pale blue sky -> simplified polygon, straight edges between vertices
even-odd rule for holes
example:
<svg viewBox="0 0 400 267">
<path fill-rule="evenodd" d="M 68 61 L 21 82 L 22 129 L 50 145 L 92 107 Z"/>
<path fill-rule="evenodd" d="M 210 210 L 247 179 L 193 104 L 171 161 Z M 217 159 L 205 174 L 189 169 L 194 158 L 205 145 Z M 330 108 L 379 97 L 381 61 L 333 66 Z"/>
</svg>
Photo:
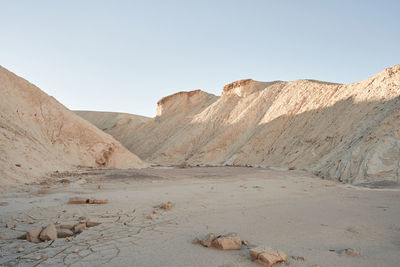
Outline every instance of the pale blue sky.
<svg viewBox="0 0 400 267">
<path fill-rule="evenodd" d="M 84 1 L 0 0 L 0 64 L 30 81 L 71 109 L 115 111 L 154 116 L 157 102 L 161 97 L 178 91 L 200 89 L 219 95 L 224 85 L 237 79 L 250 78 L 263 81 L 276 80 L 294 80 L 304 78 L 346 83 L 362 80 L 392 65 L 400 64 L 400 1 L 317 1 L 284 0 L 268 1 L 203 1 Z"/>
</svg>

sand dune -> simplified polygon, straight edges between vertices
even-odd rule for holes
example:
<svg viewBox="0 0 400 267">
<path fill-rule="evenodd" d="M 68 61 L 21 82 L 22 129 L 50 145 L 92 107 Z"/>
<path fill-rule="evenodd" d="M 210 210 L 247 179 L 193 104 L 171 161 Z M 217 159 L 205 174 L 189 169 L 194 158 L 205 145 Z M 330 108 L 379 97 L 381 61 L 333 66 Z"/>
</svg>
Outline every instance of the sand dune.
<svg viewBox="0 0 400 267">
<path fill-rule="evenodd" d="M 151 119 L 141 119 L 133 115 L 110 114 L 90 112 L 78 112 L 79 115 L 93 123 L 99 128 L 112 135 L 131 151 L 147 162 L 162 165 L 227 165 L 271 167 L 288 169 L 304 169 L 315 173 L 322 177 L 353 183 L 384 180 L 399 183 L 400 176 L 400 64 L 386 69 L 373 77 L 360 82 L 345 85 L 311 80 L 260 82 L 249 79 L 235 82 L 224 87 L 220 97 L 199 90 L 188 92 L 181 92 L 161 99 L 158 103 L 157 116 Z"/>
<path fill-rule="evenodd" d="M 137 168 L 147 166 L 138 157 L 130 152 L 111 136 L 101 131 L 66 108 L 61 104 L 32 84 L 5 69 L 0 66 L 0 183 L 4 190 L 6 185 L 10 185 L 16 182 L 31 182 L 49 172 L 56 171 L 70 170 L 79 165 L 98 167 L 133 168 Z"/>
</svg>

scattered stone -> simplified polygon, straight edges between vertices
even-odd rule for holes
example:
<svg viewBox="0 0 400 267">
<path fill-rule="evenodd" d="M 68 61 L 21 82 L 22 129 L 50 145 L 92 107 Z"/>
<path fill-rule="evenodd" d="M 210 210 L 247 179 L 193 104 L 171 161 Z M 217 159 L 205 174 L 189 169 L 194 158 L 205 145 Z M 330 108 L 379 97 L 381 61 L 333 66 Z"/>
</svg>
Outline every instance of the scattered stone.
<svg viewBox="0 0 400 267">
<path fill-rule="evenodd" d="M 221 235 L 213 233 L 208 233 L 210 234 L 207 234 L 205 238 L 201 241 L 201 244 L 205 247 L 210 247 L 212 246 L 212 242 L 217 238 L 221 236 Z"/>
<path fill-rule="evenodd" d="M 78 223 L 80 224 L 76 224 L 73 228 L 73 232 L 76 234 L 82 233 L 83 231 L 87 229 L 86 224 L 87 223 Z"/>
<path fill-rule="evenodd" d="M 104 204 L 108 203 L 108 199 L 95 199 L 93 203 L 94 204 Z"/>
<path fill-rule="evenodd" d="M 74 198 L 70 198 L 69 200 L 69 204 L 86 204 L 87 199 L 83 198 L 79 198 L 75 197 Z"/>
<path fill-rule="evenodd" d="M 200 242 L 200 240 L 196 237 L 195 237 L 192 242 L 192 244 L 199 244 Z"/>
<path fill-rule="evenodd" d="M 37 227 L 30 231 L 26 233 L 26 240 L 28 240 L 30 242 L 36 243 L 40 242 L 39 236 L 42 231 L 42 227 L 41 226 L 37 226 Z"/>
<path fill-rule="evenodd" d="M 236 233 L 229 233 L 229 234 L 221 236 L 216 239 L 212 242 L 212 246 L 218 249 L 225 250 L 239 250 L 242 248 L 242 244 L 241 240 Z"/>
<path fill-rule="evenodd" d="M 249 250 L 249 253 L 252 260 L 257 262 L 258 263 L 268 267 L 281 262 L 286 262 L 287 257 L 285 253 L 283 251 L 272 249 L 274 248 L 262 246 L 257 247 Z"/>
<path fill-rule="evenodd" d="M 87 221 L 86 223 L 86 227 L 89 227 L 87 228 L 92 227 L 93 227 L 97 226 L 101 224 L 100 222 Z"/>
<path fill-rule="evenodd" d="M 12 229 L 10 228 L 15 228 L 16 226 L 16 222 L 15 221 L 11 221 L 6 223 L 6 227 Z"/>
<path fill-rule="evenodd" d="M 169 200 L 168 203 L 165 204 L 165 203 L 160 204 L 159 207 L 161 209 L 167 210 L 166 211 L 171 209 L 172 208 L 172 204 Z"/>
<path fill-rule="evenodd" d="M 145 218 L 152 220 L 156 218 L 156 216 L 154 215 L 149 215 Z"/>
<path fill-rule="evenodd" d="M 24 249 L 21 247 L 19 247 L 17 251 L 19 253 L 24 252 Z"/>
<path fill-rule="evenodd" d="M 290 256 L 291 258 L 297 261 L 306 261 L 306 259 L 304 257 L 300 256 Z"/>
<path fill-rule="evenodd" d="M 100 199 L 88 198 L 84 198 L 74 197 L 69 199 L 69 204 L 104 204 L 108 203 L 108 199 Z"/>
<path fill-rule="evenodd" d="M 347 249 L 336 250 L 336 252 L 340 255 L 344 255 L 359 256 L 359 252 L 351 248 L 345 248 Z"/>
<path fill-rule="evenodd" d="M 39 236 L 40 240 L 44 241 L 55 240 L 57 237 L 57 232 L 56 228 L 54 224 L 52 224 L 48 226 L 43 230 L 42 231 Z"/>
<path fill-rule="evenodd" d="M 64 238 L 73 236 L 74 234 L 71 230 L 67 229 L 58 229 L 57 232 L 57 237 L 60 238 Z"/>
</svg>

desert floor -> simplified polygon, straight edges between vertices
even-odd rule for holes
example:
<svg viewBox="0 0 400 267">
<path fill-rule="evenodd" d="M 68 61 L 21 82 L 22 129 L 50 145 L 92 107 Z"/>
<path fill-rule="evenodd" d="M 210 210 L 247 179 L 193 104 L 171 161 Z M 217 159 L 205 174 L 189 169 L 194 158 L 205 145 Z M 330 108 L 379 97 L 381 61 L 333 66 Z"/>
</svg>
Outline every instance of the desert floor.
<svg viewBox="0 0 400 267">
<path fill-rule="evenodd" d="M 260 266 L 250 261 L 247 248 L 237 251 L 223 251 L 192 244 L 194 237 L 202 238 L 207 232 L 222 233 L 235 232 L 251 246 L 266 245 L 285 251 L 288 256 L 288 262 L 279 266 L 400 266 L 400 187 L 382 187 L 372 188 L 350 186 L 324 180 L 302 171 L 289 171 L 254 168 L 224 167 L 199 167 L 195 168 L 153 168 L 138 170 L 105 170 L 83 169 L 76 172 L 55 174 L 41 183 L 26 185 L 16 193 L 0 194 L 0 265 L 11 266 L 49 266 L 60 265 L 83 266 L 103 265 L 116 266 Z M 73 237 L 71 241 L 60 238 L 53 242 L 32 243 L 15 238 L 38 225 L 46 225 L 52 223 L 75 223 L 83 219 L 100 222 L 99 226 L 89 228 L 82 233 Z M 68 204 L 69 198 L 77 196 L 109 199 L 109 203 L 101 205 L 82 204 L 78 205 Z M 160 209 L 153 219 L 146 218 L 152 214 L 155 205 L 172 201 L 172 209 L 165 211 Z M 337 250 L 352 248 L 361 255 L 338 255 Z M 289 256 L 304 256 L 305 261 L 293 259 Z M 15 228 L 5 228 L 8 222 L 15 222 Z"/>
</svg>

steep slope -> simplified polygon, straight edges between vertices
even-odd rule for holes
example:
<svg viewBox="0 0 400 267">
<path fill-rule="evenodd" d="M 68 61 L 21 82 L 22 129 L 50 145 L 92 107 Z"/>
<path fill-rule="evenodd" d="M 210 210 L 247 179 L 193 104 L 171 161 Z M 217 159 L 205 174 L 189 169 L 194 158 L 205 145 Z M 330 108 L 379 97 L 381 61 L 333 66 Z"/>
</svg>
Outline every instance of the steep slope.
<svg viewBox="0 0 400 267">
<path fill-rule="evenodd" d="M 28 182 L 49 172 L 57 170 L 67 170 L 79 165 L 98 167 L 127 168 L 138 168 L 146 166 L 138 157 L 130 152 L 111 136 L 101 131 L 66 108 L 54 99 L 43 92 L 34 85 L 10 72 L 4 68 L 0 66 L 0 182 L 2 186 L 14 184 L 16 182 Z"/>
<path fill-rule="evenodd" d="M 210 95 L 201 91 L 183 92 L 164 98 L 158 102 L 158 112 L 156 117 L 127 132 L 121 124 L 116 126 L 113 133 L 114 137 L 119 140 L 130 150 L 149 162 L 164 165 L 178 165 L 184 163 L 191 165 L 238 165 L 305 169 L 317 173 L 323 177 L 349 182 L 355 182 L 385 180 L 400 182 L 400 65 L 395 65 L 364 81 L 346 85 L 308 80 L 285 82 L 279 81 L 266 83 L 249 80 L 238 81 L 224 87 L 221 97 Z"/>
</svg>

